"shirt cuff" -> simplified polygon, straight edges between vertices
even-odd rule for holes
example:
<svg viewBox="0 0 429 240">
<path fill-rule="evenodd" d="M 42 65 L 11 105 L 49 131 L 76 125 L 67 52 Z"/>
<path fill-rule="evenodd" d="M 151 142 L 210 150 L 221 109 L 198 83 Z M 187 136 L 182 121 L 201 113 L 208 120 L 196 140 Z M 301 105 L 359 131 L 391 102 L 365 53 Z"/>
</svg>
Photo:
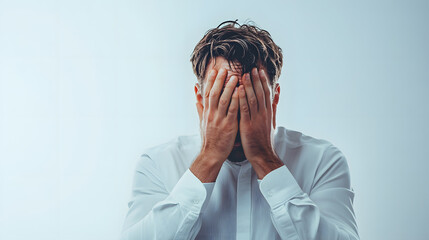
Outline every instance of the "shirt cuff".
<svg viewBox="0 0 429 240">
<path fill-rule="evenodd" d="M 262 180 L 258 180 L 260 190 L 263 195 L 272 209 L 276 208 L 276 207 L 289 201 L 294 197 L 303 193 L 300 187 L 293 176 L 285 165 L 284 165 L 267 174 Z"/>
<path fill-rule="evenodd" d="M 212 191 L 213 187 L 209 185 L 207 186 L 202 183 L 188 168 L 179 180 L 171 191 L 170 196 L 180 204 L 186 208 L 196 213 L 200 213 L 203 205 L 208 198 L 208 193 Z"/>
<path fill-rule="evenodd" d="M 212 193 L 215 185 L 215 182 L 210 182 L 208 183 L 203 183 L 203 184 L 206 189 L 206 196 L 203 206 L 202 204 L 201 212 L 202 212 L 206 209 L 206 205 L 207 206 Z"/>
</svg>

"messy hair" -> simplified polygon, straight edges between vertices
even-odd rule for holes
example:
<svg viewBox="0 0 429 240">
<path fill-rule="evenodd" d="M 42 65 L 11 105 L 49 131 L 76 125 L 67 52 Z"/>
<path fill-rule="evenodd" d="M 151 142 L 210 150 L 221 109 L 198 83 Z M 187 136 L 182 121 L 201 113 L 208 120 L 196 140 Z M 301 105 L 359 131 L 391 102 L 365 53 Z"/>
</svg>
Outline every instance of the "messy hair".
<svg viewBox="0 0 429 240">
<path fill-rule="evenodd" d="M 218 27 L 208 30 L 204 36 L 195 47 L 190 59 L 194 73 L 197 77 L 198 81 L 201 86 L 206 75 L 206 69 L 211 59 L 214 59 L 219 56 L 223 57 L 227 60 L 230 67 L 232 62 L 234 67 L 241 66 L 242 74 L 250 72 L 252 68 L 262 65 L 266 68 L 271 88 L 277 82 L 281 72 L 283 61 L 282 49 L 276 45 L 267 31 L 250 24 L 238 24 L 236 20 L 222 22 Z"/>
</svg>

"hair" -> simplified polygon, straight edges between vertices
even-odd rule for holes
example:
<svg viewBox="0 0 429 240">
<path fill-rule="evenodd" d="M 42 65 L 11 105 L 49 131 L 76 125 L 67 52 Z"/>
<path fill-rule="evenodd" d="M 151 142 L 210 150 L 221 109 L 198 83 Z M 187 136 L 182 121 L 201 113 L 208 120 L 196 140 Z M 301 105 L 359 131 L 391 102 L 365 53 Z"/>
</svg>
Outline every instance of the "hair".
<svg viewBox="0 0 429 240">
<path fill-rule="evenodd" d="M 236 68 L 238 62 L 241 67 L 242 74 L 250 72 L 252 68 L 262 65 L 266 68 L 271 88 L 277 82 L 280 76 L 283 63 L 283 58 L 282 49 L 274 43 L 269 32 L 251 24 L 237 24 L 238 19 L 234 21 L 224 21 L 218 27 L 208 30 L 204 36 L 195 47 L 190 59 L 194 73 L 197 77 L 199 84 L 203 87 L 203 81 L 206 74 L 207 66 L 211 60 L 219 56 L 224 57 L 231 68 L 231 61 Z"/>
</svg>

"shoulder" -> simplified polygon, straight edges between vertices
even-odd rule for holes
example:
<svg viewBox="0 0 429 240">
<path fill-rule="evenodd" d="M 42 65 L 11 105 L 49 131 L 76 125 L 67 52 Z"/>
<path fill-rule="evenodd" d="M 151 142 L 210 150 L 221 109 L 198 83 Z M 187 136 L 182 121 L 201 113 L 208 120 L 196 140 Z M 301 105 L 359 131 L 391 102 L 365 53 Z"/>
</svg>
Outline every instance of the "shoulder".
<svg viewBox="0 0 429 240">
<path fill-rule="evenodd" d="M 160 154 L 168 152 L 169 153 L 180 153 L 181 151 L 185 151 L 190 148 L 194 147 L 199 144 L 199 136 L 196 134 L 192 135 L 187 135 L 177 136 L 165 142 L 147 147 L 143 150 L 143 155 L 147 155 L 149 157 L 155 157 Z"/>
<path fill-rule="evenodd" d="M 173 161 L 171 160 L 179 161 L 184 158 L 188 157 L 189 154 L 192 154 L 193 151 L 200 146 L 200 137 L 196 133 L 192 135 L 187 135 L 177 136 L 165 142 L 159 144 L 146 147 L 143 151 L 141 157 L 146 157 L 158 162 L 161 161 Z"/>
<path fill-rule="evenodd" d="M 200 137 L 197 133 L 192 135 L 184 135 L 175 137 L 165 142 L 159 144 L 146 147 L 142 153 L 137 164 L 137 171 L 148 172 L 156 174 L 166 185 L 167 189 L 174 185 L 192 163 L 196 157 L 200 149 L 201 143 Z"/>
<path fill-rule="evenodd" d="M 301 178 L 302 182 L 306 182 L 306 179 L 313 179 L 312 184 L 306 187 L 311 188 L 319 181 L 341 175 L 345 179 L 350 182 L 349 171 L 346 158 L 342 151 L 331 142 L 325 139 L 316 138 L 295 130 L 287 129 L 283 127 L 276 128 L 275 141 L 275 146 L 276 152 L 282 160 L 288 167 L 295 174 L 297 178 Z"/>
<path fill-rule="evenodd" d="M 322 160 L 329 160 L 334 161 L 340 158 L 346 159 L 344 155 L 338 147 L 328 140 L 314 137 L 295 130 L 287 129 L 281 126 L 276 129 L 275 142 L 280 148 L 293 149 L 299 149 L 300 153 L 304 151 L 308 154 L 316 154 L 320 156 L 319 159 Z"/>
<path fill-rule="evenodd" d="M 314 155 L 318 155 L 321 157 L 327 151 L 336 147 L 330 142 L 331 141 L 310 136 L 298 131 L 286 128 L 282 126 L 278 126 L 276 129 L 274 139 L 276 150 L 279 150 L 281 152 L 296 152 Z"/>
</svg>

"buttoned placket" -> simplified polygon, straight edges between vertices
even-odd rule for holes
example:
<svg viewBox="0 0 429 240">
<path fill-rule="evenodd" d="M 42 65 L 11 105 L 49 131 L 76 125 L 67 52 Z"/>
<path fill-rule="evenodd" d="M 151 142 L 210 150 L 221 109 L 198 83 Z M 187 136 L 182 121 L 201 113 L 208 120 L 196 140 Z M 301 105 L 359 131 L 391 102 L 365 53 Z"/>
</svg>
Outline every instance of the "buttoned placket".
<svg viewBox="0 0 429 240">
<path fill-rule="evenodd" d="M 239 171 L 238 169 L 237 184 L 237 210 L 236 227 L 237 225 L 236 234 L 236 239 L 250 239 L 251 217 L 251 185 L 252 165 L 246 159 L 246 161 L 235 163 L 230 163 L 233 164 L 238 165 Z"/>
</svg>

